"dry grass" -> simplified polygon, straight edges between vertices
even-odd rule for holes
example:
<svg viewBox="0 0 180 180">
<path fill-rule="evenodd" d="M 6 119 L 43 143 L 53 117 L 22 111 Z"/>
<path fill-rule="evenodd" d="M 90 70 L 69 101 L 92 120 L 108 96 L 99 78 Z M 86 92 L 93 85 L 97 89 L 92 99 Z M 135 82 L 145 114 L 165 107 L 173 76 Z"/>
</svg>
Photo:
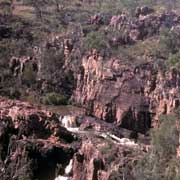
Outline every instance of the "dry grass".
<svg viewBox="0 0 180 180">
<path fill-rule="evenodd" d="M 17 5 L 14 7 L 13 14 L 14 15 L 18 16 L 28 19 L 34 19 L 35 17 L 34 8 L 30 6 L 21 5 Z"/>
</svg>

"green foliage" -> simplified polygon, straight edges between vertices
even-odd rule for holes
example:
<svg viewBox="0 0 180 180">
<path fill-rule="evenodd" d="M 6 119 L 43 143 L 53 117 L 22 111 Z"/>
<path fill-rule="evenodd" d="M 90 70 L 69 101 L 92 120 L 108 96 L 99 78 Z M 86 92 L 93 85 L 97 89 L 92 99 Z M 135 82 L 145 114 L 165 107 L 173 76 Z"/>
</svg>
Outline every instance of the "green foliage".
<svg viewBox="0 0 180 180">
<path fill-rule="evenodd" d="M 53 92 L 52 93 L 48 93 L 43 97 L 42 102 L 43 103 L 47 105 L 66 105 L 67 103 L 67 99 L 64 95 Z"/>
<path fill-rule="evenodd" d="M 86 37 L 84 41 L 85 48 L 89 50 L 96 49 L 98 51 L 100 51 L 105 50 L 109 48 L 109 44 L 106 37 L 105 33 L 100 31 L 93 31 L 95 32 L 90 32 Z"/>
<path fill-rule="evenodd" d="M 169 65 L 175 67 L 180 68 L 180 51 L 178 52 L 177 53 L 172 55 L 172 53 L 169 57 L 168 62 Z"/>
<path fill-rule="evenodd" d="M 21 93 L 16 89 L 18 88 L 8 87 L 3 87 L 3 89 L 0 89 L 0 95 L 2 96 L 6 96 L 10 98 L 11 99 L 19 99 L 21 95 Z"/>
<path fill-rule="evenodd" d="M 163 29 L 160 33 L 159 50 L 160 54 L 166 59 L 166 62 L 165 62 L 168 67 L 171 66 L 175 67 L 179 67 L 180 63 L 180 50 L 179 52 L 180 46 L 180 28 L 175 28 L 170 30 L 166 28 L 167 29 Z"/>
<path fill-rule="evenodd" d="M 122 3 L 125 8 L 132 11 L 132 10 L 136 10 L 135 9 L 138 5 L 138 1 L 136 0 L 137 1 L 133 0 L 122 0 Z"/>
<path fill-rule="evenodd" d="M 1 60 L 0 63 L 3 65 L 7 64 L 5 65 L 9 64 L 8 63 L 6 59 L 9 58 L 10 58 L 11 55 L 14 50 L 15 47 L 11 40 L 7 39 L 9 40 L 4 39 L 0 41 L 0 56 Z"/>
<path fill-rule="evenodd" d="M 153 131 L 151 136 L 152 138 L 152 148 L 148 154 L 141 160 L 137 164 L 134 169 L 134 175 L 136 179 L 141 180 L 145 180 L 143 179 L 150 180 L 158 179 L 169 180 L 178 180 L 179 178 L 180 167 L 179 163 L 180 163 L 176 158 L 176 150 L 178 146 L 178 133 L 176 125 L 177 125 L 177 121 L 179 124 L 179 115 L 178 113 L 174 113 L 174 114 L 162 117 L 160 127 L 154 130 Z"/>
<path fill-rule="evenodd" d="M 38 96 L 33 95 L 29 95 L 24 97 L 23 96 L 23 100 L 27 101 L 28 102 L 32 102 L 30 103 L 37 104 L 38 102 Z"/>
<path fill-rule="evenodd" d="M 160 45 L 162 49 L 163 49 L 165 53 L 171 53 L 173 54 L 178 52 L 180 47 L 180 28 L 175 28 L 171 30 L 170 30 L 166 28 L 167 29 L 163 29 L 160 34 Z"/>
<path fill-rule="evenodd" d="M 164 157 L 168 158 L 170 156 L 176 155 L 176 149 L 178 145 L 178 132 L 176 127 L 177 117 L 174 115 L 170 115 L 172 116 L 163 116 L 162 118 L 162 122 L 159 128 L 154 130 L 152 133 L 152 142 L 154 149 L 155 152 L 159 152 L 158 153 L 160 157 Z"/>
<path fill-rule="evenodd" d="M 25 68 L 22 75 L 22 79 L 23 83 L 29 86 L 33 85 L 34 83 L 35 85 L 36 79 L 36 73 L 31 66 L 29 66 Z"/>
<path fill-rule="evenodd" d="M 43 53 L 42 64 L 42 72 L 43 78 L 48 80 L 53 83 L 56 83 L 53 81 L 57 81 L 62 78 L 60 77 L 62 76 L 59 76 L 60 71 L 59 71 L 62 67 L 63 66 L 63 62 L 64 58 L 63 49 L 56 50 L 56 49 L 51 48 L 49 49 L 45 49 L 47 50 Z"/>
<path fill-rule="evenodd" d="M 18 90 L 14 88 L 10 88 L 9 90 L 9 94 L 10 98 L 15 99 L 19 99 L 21 95 L 21 94 Z"/>
</svg>

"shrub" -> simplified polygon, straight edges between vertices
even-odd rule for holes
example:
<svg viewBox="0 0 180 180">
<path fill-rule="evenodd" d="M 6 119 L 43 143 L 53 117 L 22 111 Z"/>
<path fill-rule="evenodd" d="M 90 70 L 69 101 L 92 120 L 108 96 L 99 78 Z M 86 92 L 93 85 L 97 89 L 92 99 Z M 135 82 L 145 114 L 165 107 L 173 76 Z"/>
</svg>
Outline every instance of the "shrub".
<svg viewBox="0 0 180 180">
<path fill-rule="evenodd" d="M 178 180 L 179 178 L 180 167 L 179 165 L 180 161 L 176 159 L 176 151 L 178 144 L 178 132 L 176 126 L 178 119 L 179 121 L 179 117 L 178 113 L 174 113 L 174 114 L 162 117 L 160 127 L 154 130 L 153 131 L 151 136 L 152 138 L 152 144 L 151 142 L 152 147 L 151 151 L 147 154 L 138 162 L 133 171 L 134 173 L 135 179 L 141 180 L 148 179 L 159 179 Z"/>
<path fill-rule="evenodd" d="M 36 80 L 36 73 L 37 72 L 33 71 L 33 67 L 28 66 L 28 67 L 25 68 L 23 74 L 22 75 L 22 79 L 23 83 L 27 85 L 27 86 L 31 86 L 31 85 L 35 84 Z"/>
<path fill-rule="evenodd" d="M 21 95 L 21 94 L 17 89 L 11 88 L 10 88 L 9 92 L 10 90 L 10 96 L 9 97 L 13 99 L 19 99 Z"/>
<path fill-rule="evenodd" d="M 103 50 L 105 50 L 109 48 L 109 44 L 106 37 L 105 33 L 100 31 L 96 31 L 92 32 L 89 32 L 91 33 L 87 34 L 86 38 L 84 40 L 84 44 L 86 49 L 90 50 L 95 49 L 100 52 Z"/>
<path fill-rule="evenodd" d="M 50 105 L 66 105 L 67 103 L 67 98 L 63 95 L 53 92 L 49 93 L 48 93 L 43 97 L 42 102 L 43 104 Z"/>
<path fill-rule="evenodd" d="M 27 95 L 29 96 L 25 96 L 23 100 L 30 102 L 34 104 L 37 104 L 38 102 L 38 97 L 34 95 Z"/>
<path fill-rule="evenodd" d="M 172 116 L 162 116 L 162 122 L 159 128 L 154 130 L 152 133 L 152 141 L 153 147 L 155 152 L 159 152 L 158 153 L 160 157 L 164 157 L 168 158 L 169 156 L 176 155 L 176 149 L 178 145 L 178 132 L 176 127 L 177 117 L 174 115 L 170 115 Z"/>
<path fill-rule="evenodd" d="M 165 53 L 166 52 L 174 54 L 178 52 L 180 47 L 180 28 L 175 28 L 171 30 L 170 30 L 166 28 L 164 29 L 160 32 L 160 45 L 162 49 L 163 49 Z"/>
<path fill-rule="evenodd" d="M 4 88 L 0 89 L 0 95 L 2 96 L 6 96 L 10 98 L 11 99 L 19 99 L 21 95 L 21 94 L 16 88 L 10 87 L 2 87 Z"/>
<path fill-rule="evenodd" d="M 176 67 L 180 67 L 180 52 L 176 52 L 178 53 L 172 55 L 172 54 L 169 56 L 168 63 L 170 66 Z"/>
<path fill-rule="evenodd" d="M 57 80 L 59 76 L 59 69 L 61 69 L 63 65 L 64 56 L 63 55 L 63 50 L 61 49 L 57 51 L 57 50 L 51 48 L 49 49 L 45 49 L 47 50 L 43 53 L 42 62 L 42 72 L 43 78 L 48 80 L 52 82 L 52 80 Z"/>
</svg>

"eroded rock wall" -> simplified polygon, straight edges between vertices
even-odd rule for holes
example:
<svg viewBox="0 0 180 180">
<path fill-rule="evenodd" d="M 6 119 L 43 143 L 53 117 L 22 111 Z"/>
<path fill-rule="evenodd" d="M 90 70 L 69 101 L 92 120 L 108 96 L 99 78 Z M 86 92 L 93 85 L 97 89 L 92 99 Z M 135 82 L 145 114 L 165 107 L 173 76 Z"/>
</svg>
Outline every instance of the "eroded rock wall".
<svg viewBox="0 0 180 180">
<path fill-rule="evenodd" d="M 56 115 L 40 107 L 34 106 L 32 104 L 24 102 L 9 100 L 5 98 L 0 97 L 0 179 L 5 180 L 14 179 L 25 179 L 30 180 L 35 179 L 52 180 L 56 178 L 56 174 L 63 174 L 64 169 L 68 164 L 74 153 L 74 150 L 71 146 L 71 144 L 74 140 L 74 136 L 63 127 L 60 124 L 58 119 Z"/>
<path fill-rule="evenodd" d="M 161 114 L 168 114 L 175 108 L 179 106 L 180 100 L 179 94 L 180 92 L 180 73 L 178 69 L 172 69 L 167 72 L 160 70 L 160 67 L 156 68 L 152 62 L 141 64 L 133 67 L 124 64 L 122 60 L 114 59 L 105 60 L 98 54 L 94 53 L 93 55 L 85 57 L 82 62 L 82 71 L 77 77 L 77 87 L 74 93 L 73 100 L 86 108 L 86 112 L 103 120 L 114 123 L 128 129 L 131 129 L 136 131 L 145 132 L 152 126 L 157 124 L 158 119 Z"/>
</svg>

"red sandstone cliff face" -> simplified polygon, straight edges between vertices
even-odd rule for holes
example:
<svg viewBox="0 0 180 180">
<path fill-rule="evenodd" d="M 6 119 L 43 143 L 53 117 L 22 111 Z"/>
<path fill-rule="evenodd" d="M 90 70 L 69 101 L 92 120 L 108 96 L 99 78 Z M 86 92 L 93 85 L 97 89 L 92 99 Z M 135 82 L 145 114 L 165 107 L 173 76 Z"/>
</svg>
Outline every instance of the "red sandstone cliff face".
<svg viewBox="0 0 180 180">
<path fill-rule="evenodd" d="M 65 174 L 64 178 L 67 178 L 75 180 L 90 180 L 94 179 L 103 180 L 116 176 L 115 171 L 118 178 L 124 175 L 130 179 L 132 178 L 130 171 L 134 163 L 146 150 L 146 145 L 141 145 L 137 144 L 132 140 L 125 138 L 121 139 L 118 137 L 123 137 L 123 130 L 104 122 L 91 117 L 79 117 L 79 132 L 77 132 L 78 141 L 75 141 L 74 135 L 61 126 L 62 123 L 56 114 L 54 114 L 46 110 L 41 107 L 35 106 L 29 103 L 15 100 L 9 100 L 0 96 L 0 177 L 2 180 L 15 179 L 24 179 L 31 180 L 36 178 L 44 180 L 52 180 L 59 177 L 60 178 Z M 123 167 L 128 164 L 128 168 L 124 171 Z M 70 166 L 69 170 L 67 175 L 67 167 Z M 69 161 L 73 164 L 68 165 Z"/>
<path fill-rule="evenodd" d="M 88 114 L 93 115 L 105 121 L 115 123 L 125 128 L 137 131 L 144 132 L 157 123 L 159 115 L 169 113 L 180 104 L 180 99 L 179 95 L 180 91 L 180 74 L 179 70 L 173 69 L 168 72 L 161 71 L 160 68 L 155 68 L 151 62 L 133 67 L 126 65 L 120 59 L 113 59 L 105 60 L 100 56 L 95 53 L 88 57 L 84 57 L 82 63 L 82 72 L 77 77 L 77 86 L 73 97 L 75 101 L 85 107 Z"/>
<path fill-rule="evenodd" d="M 132 168 L 135 164 L 138 159 L 142 157 L 144 153 L 138 146 L 134 144 L 130 146 L 126 145 L 121 145 L 117 143 L 112 142 L 99 137 L 93 137 L 93 140 L 92 138 L 90 139 L 84 140 L 82 145 L 78 152 L 74 155 L 73 162 L 73 180 L 107 180 L 126 177 L 129 180 L 133 179 L 132 173 L 131 170 Z"/>
<path fill-rule="evenodd" d="M 32 104 L 24 102 L 9 100 L 5 98 L 0 97 L 0 179 L 4 180 L 15 179 L 29 179 L 29 180 L 38 178 L 39 179 L 54 179 L 56 175 L 57 170 L 61 172 L 62 173 L 65 167 L 69 162 L 73 155 L 74 150 L 72 149 L 71 144 L 74 139 L 73 135 L 60 125 L 57 116 L 42 108 L 34 106 Z M 60 166 L 59 170 L 56 168 Z"/>
</svg>

